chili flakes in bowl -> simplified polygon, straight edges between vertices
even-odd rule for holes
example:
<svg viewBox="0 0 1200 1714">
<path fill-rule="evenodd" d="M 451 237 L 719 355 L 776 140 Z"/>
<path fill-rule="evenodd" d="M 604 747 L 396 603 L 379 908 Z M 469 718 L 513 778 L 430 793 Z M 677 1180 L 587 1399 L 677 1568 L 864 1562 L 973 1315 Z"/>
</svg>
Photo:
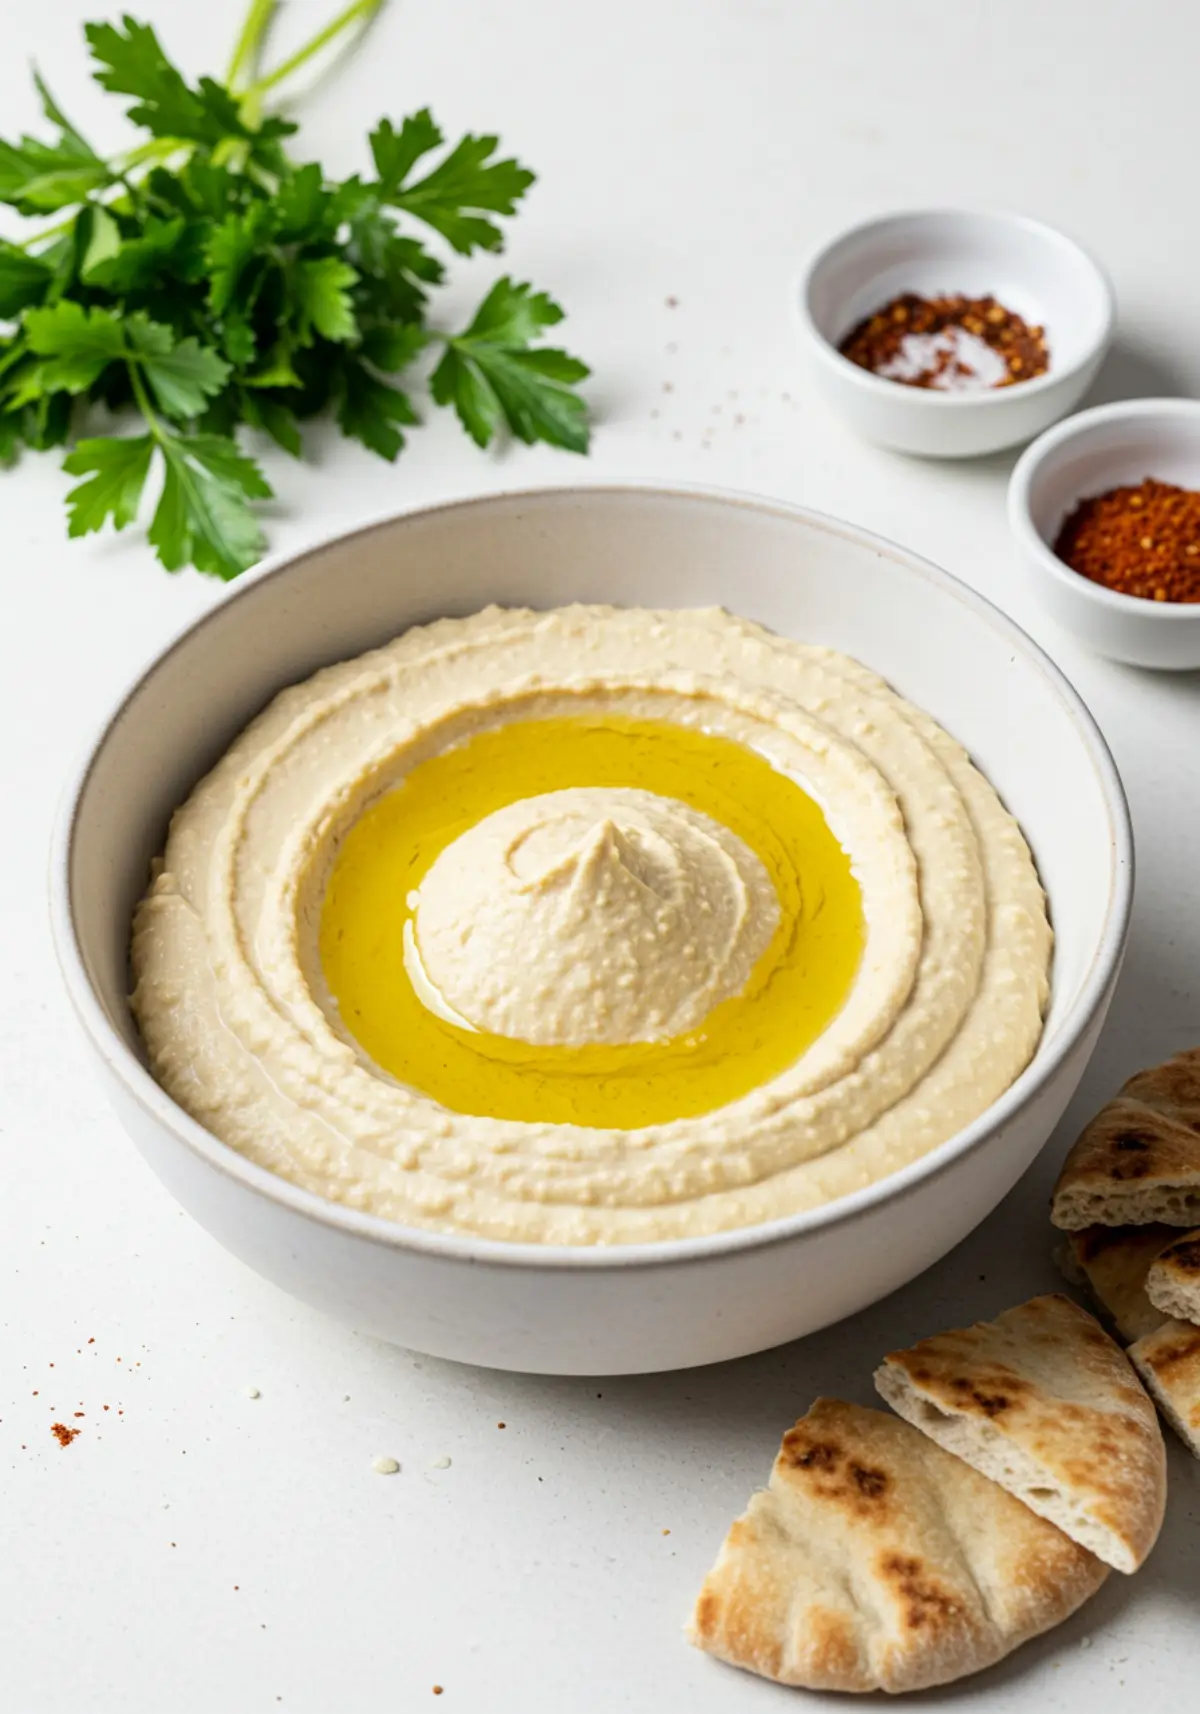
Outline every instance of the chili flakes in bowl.
<svg viewBox="0 0 1200 1714">
<path fill-rule="evenodd" d="M 853 328 L 837 347 L 843 356 L 877 376 L 912 387 L 955 392 L 977 392 L 1015 385 L 1048 372 L 1049 354 L 1043 327 L 1030 324 L 991 295 L 975 298 L 956 293 L 929 298 L 906 292 L 887 303 Z"/>
<path fill-rule="evenodd" d="M 1119 593 L 1157 602 L 1200 603 L 1200 492 L 1149 477 L 1136 485 L 1119 486 L 1080 501 L 1063 524 L 1054 545 L 1054 552 L 1072 571 Z"/>
</svg>

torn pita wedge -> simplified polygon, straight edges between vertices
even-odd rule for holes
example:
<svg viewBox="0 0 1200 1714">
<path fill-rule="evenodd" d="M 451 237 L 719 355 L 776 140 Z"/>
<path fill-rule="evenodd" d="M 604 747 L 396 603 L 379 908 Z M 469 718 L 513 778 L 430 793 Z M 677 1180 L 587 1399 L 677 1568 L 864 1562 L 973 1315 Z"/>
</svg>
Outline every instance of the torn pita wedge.
<svg viewBox="0 0 1200 1714">
<path fill-rule="evenodd" d="M 1158 1255 L 1178 1235 L 1176 1228 L 1157 1225 L 1142 1227 L 1118 1227 L 1096 1226 L 1068 1234 L 1058 1259 L 1061 1270 L 1071 1283 L 1082 1286 L 1113 1324 L 1126 1345 L 1158 1329 L 1166 1318 L 1146 1293 L 1147 1276 Z"/>
<path fill-rule="evenodd" d="M 1200 1328 L 1189 1322 L 1169 1321 L 1156 1332 L 1140 1340 L 1130 1348 L 1129 1355 L 1164 1416 L 1195 1456 L 1200 1457 Z"/>
<path fill-rule="evenodd" d="M 688 1633 L 695 1645 L 733 1664 L 784 1684 L 822 1690 L 903 1692 L 943 1684 L 989 1665 L 1066 1618 L 1104 1582 L 1106 1566 L 986 1479 L 893 1416 L 840 1401 L 822 1399 L 785 1434 L 766 1489 L 755 1494 L 745 1514 L 734 1523 L 699 1596 Z"/>
<path fill-rule="evenodd" d="M 1143 1225 L 1157 1222 L 1176 1227 L 1200 1226 L 1200 1052 L 1197 1048 L 1135 1075 L 1091 1122 L 1069 1152 L 1053 1193 L 1051 1219 L 1060 1229 L 1079 1230 L 1092 1225 Z"/>
<path fill-rule="evenodd" d="M 1146 1287 L 1150 1303 L 1167 1316 L 1194 1323 L 1200 1323 L 1200 1230 L 1196 1230 L 1167 1243 L 1154 1260 L 1147 1275 Z"/>
<path fill-rule="evenodd" d="M 1148 1555 L 1161 1527 L 1166 1491 L 1165 1451 L 1155 1411 L 1126 1357 L 1090 1314 L 1063 1295 L 1037 1297 L 991 1321 L 937 1335 L 887 1357 L 874 1377 L 880 1394 L 905 1418 L 1120 1571 L 1133 1573 Z"/>
</svg>

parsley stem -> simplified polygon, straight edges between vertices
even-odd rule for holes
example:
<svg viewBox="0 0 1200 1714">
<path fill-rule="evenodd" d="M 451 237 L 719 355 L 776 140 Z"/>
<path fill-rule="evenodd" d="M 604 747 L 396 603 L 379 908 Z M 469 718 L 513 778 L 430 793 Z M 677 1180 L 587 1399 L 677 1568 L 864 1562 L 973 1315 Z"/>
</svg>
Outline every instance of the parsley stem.
<svg viewBox="0 0 1200 1714">
<path fill-rule="evenodd" d="M 245 96 L 259 97 L 299 69 L 340 34 L 361 18 L 366 25 L 381 7 L 385 0 L 355 0 L 330 23 L 274 70 L 250 86 Z"/>
<path fill-rule="evenodd" d="M 157 441 L 161 442 L 164 438 L 160 421 L 151 401 L 140 372 L 139 363 L 131 356 L 127 356 L 126 364 L 134 397 L 139 410 L 146 421 L 148 429 Z"/>
<path fill-rule="evenodd" d="M 182 149 L 194 150 L 195 144 L 188 140 L 165 137 L 157 137 L 121 156 L 112 157 L 107 164 L 115 170 L 117 162 L 121 163 L 120 171 L 124 175 L 134 168 L 147 162 L 161 162 Z"/>
<path fill-rule="evenodd" d="M 252 0 L 230 60 L 225 80 L 227 86 L 232 91 L 240 74 L 248 68 L 252 76 L 256 70 L 263 38 L 271 22 L 278 0 Z"/>
</svg>

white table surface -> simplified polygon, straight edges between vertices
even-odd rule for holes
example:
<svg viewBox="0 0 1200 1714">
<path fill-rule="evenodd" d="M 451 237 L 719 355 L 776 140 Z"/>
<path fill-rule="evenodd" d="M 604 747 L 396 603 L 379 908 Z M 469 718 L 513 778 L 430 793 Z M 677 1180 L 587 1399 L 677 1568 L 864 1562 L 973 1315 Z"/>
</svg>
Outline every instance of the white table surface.
<svg viewBox="0 0 1200 1714">
<path fill-rule="evenodd" d="M 87 1070 L 54 971 L 43 900 L 46 847 L 59 781 L 108 696 L 174 629 L 221 596 L 211 580 L 163 574 L 136 539 L 66 541 L 56 459 L 32 458 L 0 480 L 4 605 L 0 629 L 0 936 L 0 1270 L 0 1701 L 15 1714 L 403 1711 L 431 1706 L 494 1713 L 785 1709 L 789 1695 L 689 1651 L 679 1627 L 728 1522 L 767 1472 L 782 1429 L 821 1391 L 869 1401 L 872 1362 L 892 1345 L 1054 1287 L 1044 1203 L 1055 1164 L 1081 1121 L 1129 1071 L 1200 1039 L 1200 675 L 1158 677 L 1091 659 L 1047 626 L 1017 583 L 1003 517 L 1008 455 L 957 467 L 907 461 L 859 444 L 812 394 L 789 313 L 789 285 L 806 250 L 838 225 L 887 207 L 960 200 L 1009 205 L 1068 226 L 1109 264 L 1121 303 L 1121 338 L 1095 395 L 1200 391 L 1197 66 L 1200 15 L 1167 0 L 1018 0 L 954 8 L 928 0 L 611 0 L 597 8 L 549 0 L 393 0 L 368 49 L 306 102 L 302 150 L 341 172 L 364 166 L 367 123 L 429 102 L 447 128 L 496 129 L 543 177 L 514 229 L 507 263 L 569 306 L 568 342 L 593 362 L 599 430 L 589 462 L 541 450 L 483 458 L 447 419 L 418 434 L 396 467 L 327 437 L 304 468 L 272 456 L 271 544 L 286 548 L 373 513 L 488 488 L 620 478 L 710 481 L 811 503 L 921 549 L 1000 603 L 1053 652 L 1101 719 L 1127 783 L 1137 829 L 1140 873 L 1130 956 L 1106 1032 L 1075 1104 L 1040 1164 L 973 1238 L 915 1285 L 853 1321 L 793 1347 L 709 1371 L 628 1380 L 549 1380 L 467 1370 L 355 1338 L 244 1271 L 176 1209 L 117 1128 Z M 913 1706 L 1060 1710 L 1192 1702 L 1200 1650 L 1200 1470 L 1172 1446 L 1170 1519 L 1149 1567 L 1134 1581 L 1115 1576 L 1083 1615 L 989 1674 Z M 110 101 L 85 82 L 79 23 L 106 10 L 88 0 L 13 1 L 0 54 L 0 130 L 38 123 L 24 62 L 36 57 L 66 107 L 111 147 L 122 135 Z M 238 0 L 142 5 L 192 70 L 222 69 L 241 10 Z M 296 0 L 284 20 L 293 41 L 333 9 L 330 0 Z M 56 1418 L 82 1428 L 67 1450 L 50 1436 Z M 398 1476 L 372 1473 L 377 1453 L 400 1460 Z"/>
</svg>

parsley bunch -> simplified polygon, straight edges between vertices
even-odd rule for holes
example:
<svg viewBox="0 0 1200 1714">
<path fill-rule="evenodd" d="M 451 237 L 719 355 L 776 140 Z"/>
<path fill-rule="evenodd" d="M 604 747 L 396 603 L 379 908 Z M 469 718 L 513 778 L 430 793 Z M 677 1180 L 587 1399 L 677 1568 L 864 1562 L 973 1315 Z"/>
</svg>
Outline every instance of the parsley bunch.
<svg viewBox="0 0 1200 1714">
<path fill-rule="evenodd" d="M 485 448 L 502 427 L 521 440 L 587 451 L 587 411 L 574 386 L 589 373 L 578 358 L 537 342 L 563 315 L 551 298 L 506 276 L 496 280 L 465 330 L 447 336 L 428 325 L 429 294 L 444 279 L 444 263 L 427 246 L 428 231 L 459 255 L 502 247 L 496 217 L 511 216 L 535 176 L 513 159 L 498 159 L 496 137 L 467 135 L 450 150 L 427 109 L 369 134 L 375 174 L 332 183 L 316 163 L 295 163 L 283 146 L 298 127 L 263 110 L 263 96 L 349 25 L 369 18 L 383 0 L 359 0 L 275 72 L 243 85 L 240 74 L 253 67 L 276 0 L 253 0 L 225 85 L 205 76 L 193 85 L 167 60 L 152 28 L 131 18 L 85 27 L 99 85 L 132 101 L 127 114 L 149 139 L 117 159 L 103 159 L 67 119 L 39 76 L 35 82 L 55 139 L 0 142 L 0 200 L 30 218 L 71 212 L 23 243 L 0 244 L 0 433 L 0 460 L 70 442 L 88 404 L 139 413 L 142 433 L 74 439 L 63 469 L 82 479 L 67 496 L 70 536 L 135 522 L 152 469 L 161 480 L 147 535 L 167 571 L 188 565 L 229 580 L 260 557 L 264 539 L 249 503 L 272 493 L 258 465 L 236 443 L 237 428 L 248 424 L 299 457 L 302 420 L 330 411 L 344 433 L 391 461 L 418 414 L 395 378 L 432 344 L 441 351 L 428 383 L 434 402 L 453 407 L 473 441 Z"/>
</svg>

